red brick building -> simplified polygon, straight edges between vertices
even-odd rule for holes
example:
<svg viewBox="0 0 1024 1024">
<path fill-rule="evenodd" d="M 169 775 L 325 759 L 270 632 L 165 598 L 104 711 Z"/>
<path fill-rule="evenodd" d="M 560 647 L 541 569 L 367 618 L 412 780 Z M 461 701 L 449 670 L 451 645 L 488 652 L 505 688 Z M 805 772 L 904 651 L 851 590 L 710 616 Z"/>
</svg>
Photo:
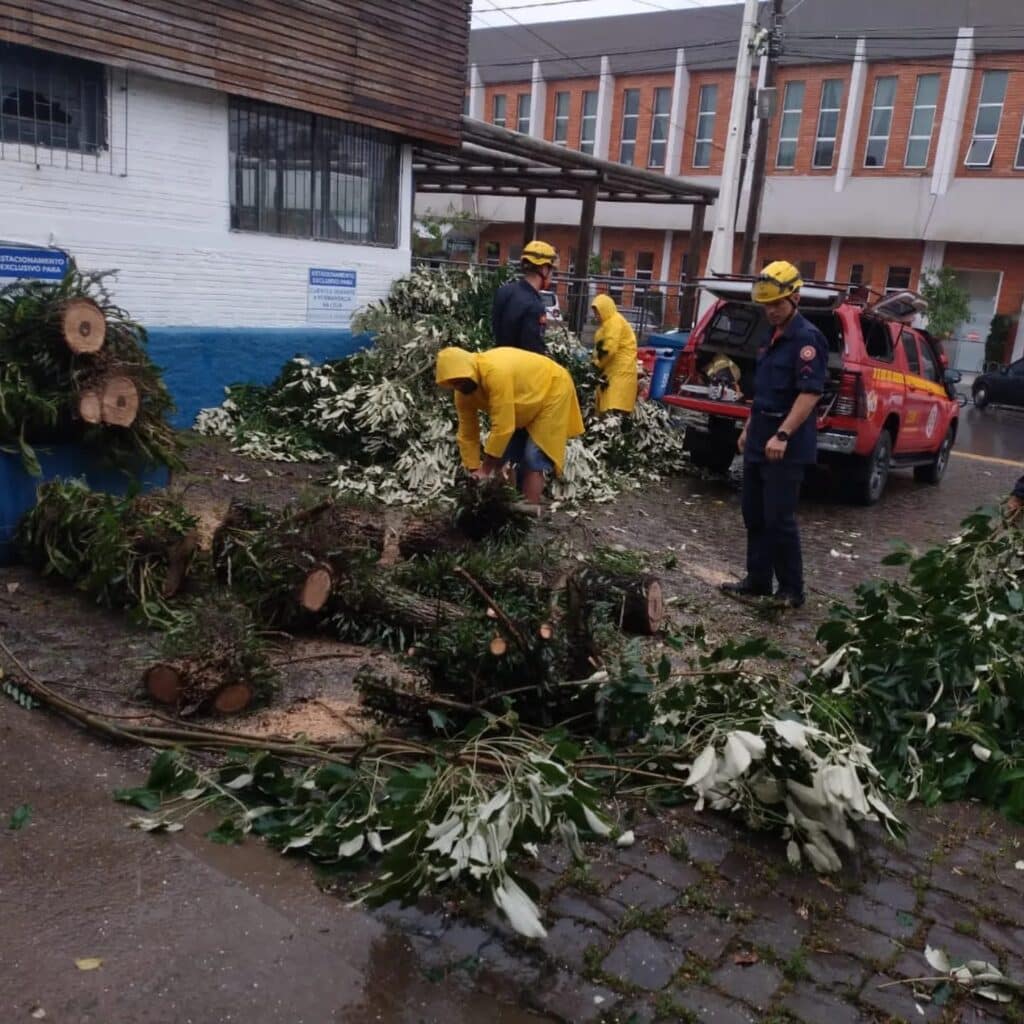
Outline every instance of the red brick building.
<svg viewBox="0 0 1024 1024">
<path fill-rule="evenodd" d="M 767 168 L 759 259 L 793 259 L 808 277 L 863 283 L 879 291 L 918 286 L 924 270 L 952 267 L 970 295 L 972 314 L 953 347 L 954 359 L 964 369 L 978 369 L 994 313 L 1019 319 L 1024 301 L 1024 23 L 1015 0 L 859 0 L 817 0 L 797 5 L 782 27 L 782 59 L 776 81 L 775 114 L 768 123 Z M 706 183 L 718 184 L 730 111 L 742 6 L 738 4 L 472 32 L 466 111 L 479 118 L 602 157 Z M 689 210 L 600 204 L 594 248 L 605 273 L 678 282 L 689 245 Z M 522 201 L 480 198 L 472 206 L 481 223 L 480 260 L 515 260 L 522 241 Z M 574 265 L 579 205 L 570 201 L 540 200 L 537 233 L 555 243 Z M 745 178 L 739 203 L 736 266 L 749 187 Z M 1024 354 L 1024 329 L 1016 339 L 1015 354 Z M 628 287 L 620 297 L 628 307 L 633 295 Z"/>
</svg>

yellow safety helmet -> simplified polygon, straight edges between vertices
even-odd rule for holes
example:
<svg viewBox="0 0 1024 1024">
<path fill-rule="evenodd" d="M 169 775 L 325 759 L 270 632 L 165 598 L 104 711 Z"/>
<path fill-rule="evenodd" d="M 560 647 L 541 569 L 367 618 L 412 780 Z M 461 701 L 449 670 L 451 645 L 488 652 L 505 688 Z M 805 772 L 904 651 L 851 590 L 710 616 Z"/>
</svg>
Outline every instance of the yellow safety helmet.
<svg viewBox="0 0 1024 1024">
<path fill-rule="evenodd" d="M 521 254 L 521 261 L 538 267 L 549 266 L 557 267 L 558 259 L 558 252 L 552 245 L 540 240 L 534 240 L 524 247 Z"/>
<path fill-rule="evenodd" d="M 755 303 L 769 304 L 791 296 L 802 287 L 803 283 L 799 269 L 790 262 L 779 260 L 771 263 L 764 268 L 752 287 L 751 297 Z"/>
</svg>

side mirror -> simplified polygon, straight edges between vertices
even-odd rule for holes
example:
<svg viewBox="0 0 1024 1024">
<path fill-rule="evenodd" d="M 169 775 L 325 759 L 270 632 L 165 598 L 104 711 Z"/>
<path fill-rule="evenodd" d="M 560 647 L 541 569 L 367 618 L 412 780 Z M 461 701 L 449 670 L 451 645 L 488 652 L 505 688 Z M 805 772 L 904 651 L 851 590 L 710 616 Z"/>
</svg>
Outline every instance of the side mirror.
<svg viewBox="0 0 1024 1024">
<path fill-rule="evenodd" d="M 947 369 L 945 372 L 945 381 L 950 384 L 958 384 L 962 379 L 962 374 L 960 371 L 953 369 Z"/>
</svg>

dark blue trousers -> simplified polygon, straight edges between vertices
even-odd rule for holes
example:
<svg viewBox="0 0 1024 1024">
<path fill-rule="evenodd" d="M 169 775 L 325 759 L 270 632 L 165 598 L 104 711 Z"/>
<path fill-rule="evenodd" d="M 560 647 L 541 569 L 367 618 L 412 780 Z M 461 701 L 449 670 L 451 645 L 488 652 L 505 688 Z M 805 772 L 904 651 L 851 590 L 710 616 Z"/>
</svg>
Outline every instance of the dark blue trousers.
<svg viewBox="0 0 1024 1024">
<path fill-rule="evenodd" d="M 747 533 L 747 575 L 752 585 L 772 589 L 773 576 L 778 582 L 780 590 L 796 595 L 803 595 L 803 572 L 800 539 L 796 516 L 800 487 L 805 469 L 804 465 L 785 462 L 756 462 L 744 460 L 742 496 L 742 511 Z"/>
</svg>

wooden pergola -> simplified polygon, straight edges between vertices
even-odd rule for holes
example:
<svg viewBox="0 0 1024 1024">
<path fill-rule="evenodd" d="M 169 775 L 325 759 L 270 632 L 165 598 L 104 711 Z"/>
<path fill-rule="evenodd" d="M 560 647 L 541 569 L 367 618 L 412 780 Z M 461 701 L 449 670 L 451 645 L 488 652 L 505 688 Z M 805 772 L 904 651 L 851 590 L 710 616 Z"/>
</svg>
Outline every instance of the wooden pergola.
<svg viewBox="0 0 1024 1024">
<path fill-rule="evenodd" d="M 699 268 L 706 207 L 716 200 L 719 189 L 678 178 L 609 161 L 463 116 L 461 147 L 449 150 L 421 144 L 413 148 L 414 189 L 421 194 L 479 195 L 497 197 L 522 197 L 525 201 L 523 225 L 524 245 L 533 239 L 536 231 L 536 206 L 538 198 L 579 200 L 582 206 L 576 252 L 587 255 L 592 247 L 597 202 L 636 203 L 669 206 L 692 206 L 688 267 Z M 694 290 L 687 290 L 685 301 L 691 320 Z"/>
</svg>

